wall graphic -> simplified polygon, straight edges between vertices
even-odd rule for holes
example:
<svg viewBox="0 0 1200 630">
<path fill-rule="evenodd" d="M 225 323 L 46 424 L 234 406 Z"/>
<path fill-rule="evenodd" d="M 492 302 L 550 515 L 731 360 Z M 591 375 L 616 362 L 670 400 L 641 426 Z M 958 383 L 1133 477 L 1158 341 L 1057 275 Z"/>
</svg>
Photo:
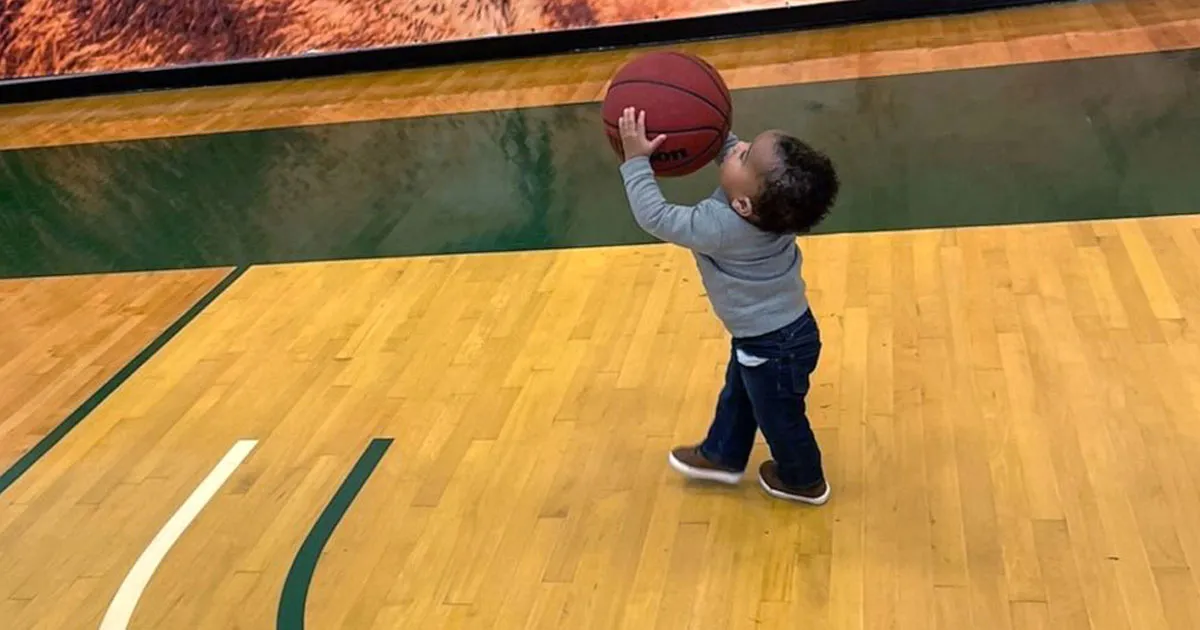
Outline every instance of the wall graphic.
<svg viewBox="0 0 1200 630">
<path fill-rule="evenodd" d="M 824 0 L 1 0 L 0 5 L 0 79 L 151 68 L 175 65 L 300 55 L 309 52 L 327 52 L 397 46 L 717 14 L 819 2 Z"/>
</svg>

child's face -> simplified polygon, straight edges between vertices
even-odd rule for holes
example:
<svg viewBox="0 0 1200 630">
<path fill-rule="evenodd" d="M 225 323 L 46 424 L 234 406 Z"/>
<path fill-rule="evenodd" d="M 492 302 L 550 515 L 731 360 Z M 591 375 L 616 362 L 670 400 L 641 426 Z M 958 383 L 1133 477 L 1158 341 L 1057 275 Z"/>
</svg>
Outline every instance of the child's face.
<svg viewBox="0 0 1200 630">
<path fill-rule="evenodd" d="M 740 141 L 730 152 L 720 168 L 720 184 L 734 209 L 743 217 L 749 217 L 753 215 L 752 199 L 757 196 L 761 188 L 764 177 L 778 162 L 776 151 L 776 131 L 767 131 L 760 134 L 751 142 Z"/>
</svg>

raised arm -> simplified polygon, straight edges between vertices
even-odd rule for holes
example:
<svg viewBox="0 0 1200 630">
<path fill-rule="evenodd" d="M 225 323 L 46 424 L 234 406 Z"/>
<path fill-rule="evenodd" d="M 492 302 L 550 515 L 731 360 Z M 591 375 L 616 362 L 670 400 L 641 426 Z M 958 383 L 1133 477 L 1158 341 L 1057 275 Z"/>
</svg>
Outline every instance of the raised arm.
<svg viewBox="0 0 1200 630">
<path fill-rule="evenodd" d="M 647 157 L 636 157 L 625 162 L 620 168 L 629 202 L 636 221 L 641 228 L 658 239 L 676 244 L 702 253 L 711 254 L 721 248 L 722 224 L 719 214 L 723 209 L 711 201 L 702 202 L 696 206 L 687 206 L 669 203 L 662 193 Z"/>
</svg>

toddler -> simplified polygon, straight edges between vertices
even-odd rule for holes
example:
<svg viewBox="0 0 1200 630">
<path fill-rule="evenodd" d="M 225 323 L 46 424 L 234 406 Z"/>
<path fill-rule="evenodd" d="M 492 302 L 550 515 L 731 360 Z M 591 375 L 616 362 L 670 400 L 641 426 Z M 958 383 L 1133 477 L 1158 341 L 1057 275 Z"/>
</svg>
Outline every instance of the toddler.
<svg viewBox="0 0 1200 630">
<path fill-rule="evenodd" d="M 748 144 L 730 133 L 719 154 L 720 186 L 711 196 L 694 206 L 671 205 L 662 195 L 648 159 L 666 137 L 647 138 L 644 111 L 624 110 L 619 125 L 625 162 L 619 167 L 633 214 L 639 226 L 654 237 L 691 249 L 714 311 L 732 336 L 730 357 L 708 435 L 699 445 L 675 448 L 669 455 L 669 465 L 688 478 L 738 484 L 748 463 L 757 429 L 761 429 L 773 457 L 759 468 L 759 482 L 769 496 L 822 506 L 831 495 L 822 467 L 821 453 L 806 414 L 805 398 L 822 348 L 818 326 L 810 310 L 800 269 L 802 258 L 795 236 L 808 231 L 826 217 L 838 193 L 839 181 L 830 159 L 801 141 L 780 131 L 765 131 Z"/>
</svg>

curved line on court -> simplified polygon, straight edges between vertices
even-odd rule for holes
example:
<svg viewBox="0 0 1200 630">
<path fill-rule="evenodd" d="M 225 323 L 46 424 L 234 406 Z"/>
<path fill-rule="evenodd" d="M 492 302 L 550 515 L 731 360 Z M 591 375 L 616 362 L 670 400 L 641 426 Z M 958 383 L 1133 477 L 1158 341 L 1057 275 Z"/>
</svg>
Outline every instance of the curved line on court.
<svg viewBox="0 0 1200 630">
<path fill-rule="evenodd" d="M 286 577 L 279 603 L 276 626 L 277 630 L 303 630 L 307 596 L 316 567 L 323 549 L 339 523 L 393 441 L 393 438 L 374 438 L 368 445 L 316 521 L 298 550 Z"/>
<path fill-rule="evenodd" d="M 257 440 L 245 439 L 236 442 L 159 531 L 132 566 L 113 598 L 100 625 L 100 630 L 125 630 L 141 596 L 158 566 L 169 551 L 194 519 L 255 447 Z"/>
<path fill-rule="evenodd" d="M 240 266 L 235 268 L 161 333 L 64 419 L 0 475 L 0 494 L 2 494 L 78 425 L 96 408 L 131 377 L 143 365 L 239 278 L 245 273 L 247 267 Z"/>
</svg>

